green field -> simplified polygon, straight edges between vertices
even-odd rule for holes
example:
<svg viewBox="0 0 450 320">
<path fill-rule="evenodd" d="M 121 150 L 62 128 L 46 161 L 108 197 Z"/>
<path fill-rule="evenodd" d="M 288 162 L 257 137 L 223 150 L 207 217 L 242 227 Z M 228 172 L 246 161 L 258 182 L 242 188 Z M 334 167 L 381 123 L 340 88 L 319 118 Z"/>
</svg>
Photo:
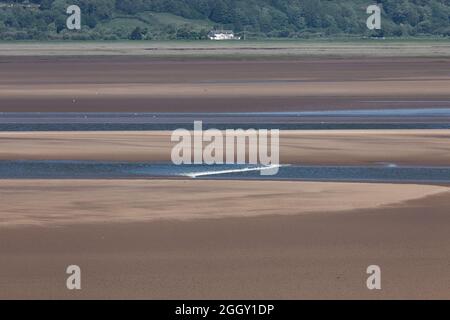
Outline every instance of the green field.
<svg viewBox="0 0 450 320">
<path fill-rule="evenodd" d="M 206 58 L 219 59 L 290 58 L 298 58 L 312 56 L 322 57 L 326 56 L 345 57 L 357 56 L 378 57 L 450 57 L 450 40 L 442 40 L 419 39 L 413 40 L 367 40 L 328 41 L 324 40 L 292 41 L 281 40 L 261 41 L 69 41 L 47 42 L 26 41 L 18 42 L 0 42 L 0 56 L 25 56 L 29 55 L 38 56 L 58 55 L 65 56 L 83 56 L 90 55 L 103 56 L 126 55 L 144 56 L 156 58 Z"/>
</svg>

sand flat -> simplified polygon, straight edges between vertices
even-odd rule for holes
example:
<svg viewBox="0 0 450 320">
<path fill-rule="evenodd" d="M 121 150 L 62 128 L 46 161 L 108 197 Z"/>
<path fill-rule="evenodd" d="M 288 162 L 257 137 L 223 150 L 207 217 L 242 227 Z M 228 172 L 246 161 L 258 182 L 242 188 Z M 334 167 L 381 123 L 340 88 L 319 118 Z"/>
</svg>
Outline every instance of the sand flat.
<svg viewBox="0 0 450 320">
<path fill-rule="evenodd" d="M 7 227 L 32 225 L 47 226 L 71 224 L 115 222 L 139 222 L 165 220 L 211 219 L 233 217 L 251 217 L 269 215 L 295 215 L 322 212 L 334 212 L 386 206 L 449 191 L 448 187 L 420 185 L 321 182 L 223 181 L 180 180 L 0 180 L 0 192 L 2 200 L 0 215 L 0 226 Z"/>
<path fill-rule="evenodd" d="M 289 83 L 276 83 L 202 84 L 135 84 L 131 83 L 111 84 L 77 84 L 65 85 L 55 84 L 23 85 L 19 87 L 15 85 L 0 85 L 0 98 L 10 98 L 14 97 L 39 99 L 43 97 L 62 98 L 80 100 L 84 98 L 148 98 L 209 98 L 266 97 L 280 96 L 285 97 L 298 97 L 298 98 L 315 96 L 330 97 L 365 97 L 369 95 L 373 97 L 388 97 L 405 96 L 413 92 L 415 96 L 427 97 L 444 96 L 449 93 L 450 79 L 417 80 L 409 79 L 401 81 L 388 81 L 384 80 L 376 81 L 336 81 Z"/>
<path fill-rule="evenodd" d="M 187 221 L 167 220 L 133 223 L 99 223 L 79 224 L 50 228 L 35 226 L 15 228 L 2 228 L 0 235 L 0 254 L 1 258 L 0 277 L 0 298 L 11 299 L 231 299 L 449 299 L 450 259 L 450 193 L 442 193 L 433 196 L 377 208 L 317 214 L 263 216 L 247 218 L 195 219 Z M 66 289 L 66 267 L 77 263 L 82 269 L 82 290 L 75 292 Z M 366 267 L 374 263 L 382 268 L 382 291 L 369 291 L 366 287 Z"/>
<path fill-rule="evenodd" d="M 383 298 L 449 298 L 450 224 L 450 198 L 448 188 L 440 186 L 349 183 L 158 180 L 0 180 L 0 298 L 230 299 Z M 150 112 L 287 111 L 349 109 L 450 107 L 448 44 L 390 45 L 379 51 L 377 46 L 327 45 L 299 45 L 277 49 L 277 54 L 292 57 L 284 60 L 263 59 L 264 54 L 273 55 L 273 46 L 248 51 L 237 42 L 234 49 L 215 43 L 201 52 L 212 56 L 254 54 L 260 59 L 235 60 L 179 59 L 199 52 L 187 44 L 155 50 L 156 43 L 122 44 L 23 44 L 16 46 L 0 43 L 0 112 L 81 112 L 146 111 Z M 360 131 L 295 131 L 282 133 L 281 160 L 286 163 L 325 164 L 370 164 L 381 162 L 416 165 L 450 165 L 449 130 L 364 130 Z M 169 132 L 50 132 L 2 133 L 0 137 L 0 160 L 41 160 L 170 161 Z M 367 267 L 372 263 L 382 267 L 382 292 L 369 292 L 365 285 Z M 66 290 L 66 267 L 72 264 L 81 265 L 83 290 L 76 292 Z M 121 55 L 126 53 L 135 57 L 76 57 L 72 55 Z M 171 61 L 145 58 L 141 55 L 179 57 Z M 21 57 L 30 53 L 46 57 Z M 422 55 L 429 58 L 404 58 Z"/>
<path fill-rule="evenodd" d="M 339 58 L 323 57 L 291 57 L 287 59 L 210 60 L 206 59 L 184 60 L 151 59 L 147 57 L 131 57 L 126 55 L 119 57 L 114 56 L 104 57 L 0 57 L 0 112 L 104 112 L 122 111 L 127 112 L 165 112 L 282 111 L 429 107 L 450 107 L 450 78 L 448 72 L 450 61 L 448 56 L 430 58 L 394 57 L 343 57 Z M 382 102 L 372 103 L 373 99 Z"/>
<path fill-rule="evenodd" d="M 293 131 L 282 131 L 280 137 L 280 162 L 294 164 L 327 164 L 334 165 L 345 164 L 350 165 L 386 162 L 408 165 L 450 165 L 450 130 L 327 130 L 321 131 L 295 130 Z M 171 132 L 167 131 L 135 132 L 128 131 L 124 132 L 0 132 L 0 160 L 92 160 L 115 161 L 171 161 L 170 155 L 174 143 L 170 142 Z"/>
</svg>

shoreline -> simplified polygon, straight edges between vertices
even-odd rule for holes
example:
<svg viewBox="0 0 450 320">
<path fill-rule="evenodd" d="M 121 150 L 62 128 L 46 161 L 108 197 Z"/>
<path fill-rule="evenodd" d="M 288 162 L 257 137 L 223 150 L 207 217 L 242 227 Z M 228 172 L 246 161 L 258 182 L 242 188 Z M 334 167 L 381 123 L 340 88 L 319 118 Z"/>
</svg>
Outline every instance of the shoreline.
<svg viewBox="0 0 450 320">
<path fill-rule="evenodd" d="M 433 39 L 390 39 L 386 40 L 368 39 L 343 39 L 343 41 L 329 42 L 329 40 L 315 40 L 229 41 L 225 42 L 203 41 L 76 41 L 33 42 L 21 41 L 0 42 L 0 55 L 21 57 L 30 55 L 45 57 L 60 56 L 64 57 L 95 56 L 99 57 L 112 56 L 119 56 L 148 57 L 156 59 L 166 58 L 192 60 L 214 58 L 261 58 L 266 59 L 275 58 L 330 57 L 450 57 L 450 47 L 447 39 Z"/>
</svg>

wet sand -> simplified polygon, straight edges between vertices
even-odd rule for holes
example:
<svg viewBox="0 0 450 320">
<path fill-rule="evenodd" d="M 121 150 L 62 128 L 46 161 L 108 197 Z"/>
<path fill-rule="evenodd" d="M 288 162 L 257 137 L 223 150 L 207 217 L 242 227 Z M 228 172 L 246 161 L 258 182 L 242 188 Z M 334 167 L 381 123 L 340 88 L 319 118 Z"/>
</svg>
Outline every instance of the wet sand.
<svg viewBox="0 0 450 320">
<path fill-rule="evenodd" d="M 26 227 L 2 228 L 0 235 L 1 266 L 0 271 L 0 298 L 86 298 L 223 299 L 268 298 L 301 299 L 318 298 L 322 299 L 363 298 L 419 299 L 450 298 L 450 231 L 450 197 L 448 192 L 401 203 L 385 205 L 378 208 L 282 216 L 275 210 L 266 216 L 248 218 L 198 219 L 186 221 L 161 221 L 130 223 L 104 223 L 74 224 L 58 227 Z M 77 263 L 82 269 L 82 290 L 77 292 L 65 290 L 66 266 Z M 373 264 L 380 265 L 382 272 L 382 291 L 370 291 L 366 289 L 366 267 Z M 217 202 L 208 203 L 212 211 L 217 209 Z M 302 197 L 296 197 L 299 204 L 296 208 L 302 209 Z M 43 185 L 41 196 L 50 195 Z M 403 186 L 398 185 L 395 194 L 401 194 Z M 245 201 L 258 202 L 262 199 L 246 198 Z M 375 191 L 370 198 L 380 200 Z M 30 193 L 24 187 L 22 195 Z M 306 192 L 305 197 L 315 198 Z M 298 210 L 291 208 L 291 214 Z M 129 194 L 134 192 L 130 186 Z M 382 194 L 388 193 L 380 188 Z M 70 188 L 60 192 L 69 192 Z M 343 203 L 350 203 L 343 198 Z"/>
<path fill-rule="evenodd" d="M 450 298 L 450 196 L 447 187 L 379 184 L 214 181 L 38 180 L 1 180 L 0 298 L 182 298 L 187 299 L 338 298 Z M 9 48 L 0 45 L 0 112 L 113 112 L 221 112 L 450 107 L 450 83 L 448 46 L 391 47 L 385 52 L 368 45 L 356 52 L 354 47 L 280 48 L 286 59 L 258 57 L 202 59 L 194 49 L 176 47 L 157 50 L 146 42 L 144 47 L 131 49 L 124 45 L 111 49 L 107 43 L 90 49 L 79 45 L 45 48 L 31 44 Z M 366 131 L 284 132 L 282 138 L 281 162 L 313 164 L 367 164 L 382 162 L 417 165 L 446 165 L 450 163 L 449 132 L 445 130 Z M 0 160 L 41 159 L 147 161 L 169 161 L 170 147 L 167 132 L 99 132 L 1 133 L 0 138 Z M 366 289 L 366 267 L 372 263 L 382 267 L 382 292 L 371 292 Z M 65 268 L 73 263 L 82 267 L 82 291 L 67 291 Z M 54 55 L 90 54 L 115 56 L 63 57 Z M 183 59 L 179 50 L 197 55 L 197 59 Z M 251 50 L 234 48 L 225 50 L 233 55 Z M 162 60 L 157 55 L 172 54 L 172 61 Z M 273 48 L 259 48 L 269 56 Z M 42 57 L 22 57 L 31 53 Z M 154 57 L 142 57 L 145 52 Z"/>
<path fill-rule="evenodd" d="M 406 165 L 435 165 L 448 166 L 450 162 L 450 130 L 346 130 L 306 131 L 282 131 L 280 137 L 280 163 L 289 164 L 346 165 L 367 165 L 385 162 Z M 0 132 L 0 160 L 73 160 L 171 162 L 171 149 L 175 144 L 170 141 L 171 132 L 167 131 L 137 132 Z"/>
<path fill-rule="evenodd" d="M 241 60 L 161 60 L 145 57 L 0 57 L 0 112 L 110 112 L 115 111 L 138 112 L 203 112 L 284 111 L 350 109 L 450 107 L 450 76 L 447 71 L 450 64 L 449 57 L 432 58 L 360 57 L 350 58 L 308 57 L 283 59 Z"/>
<path fill-rule="evenodd" d="M 137 222 L 168 220 L 214 219 L 232 217 L 255 217 L 263 215 L 298 215 L 322 212 L 332 212 L 384 206 L 426 196 L 450 191 L 447 187 L 421 185 L 414 185 L 324 182 L 258 181 L 222 181 L 176 180 L 35 180 L 0 180 L 0 192 L 2 196 L 2 207 L 0 217 L 0 227 L 12 227 L 32 225 L 53 226 L 82 223 Z"/>
</svg>

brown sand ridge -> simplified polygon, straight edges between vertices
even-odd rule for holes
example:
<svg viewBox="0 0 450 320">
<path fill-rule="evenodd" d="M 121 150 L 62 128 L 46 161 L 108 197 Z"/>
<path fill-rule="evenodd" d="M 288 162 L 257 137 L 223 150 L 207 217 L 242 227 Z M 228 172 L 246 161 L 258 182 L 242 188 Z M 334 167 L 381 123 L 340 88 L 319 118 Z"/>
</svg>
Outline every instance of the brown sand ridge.
<svg viewBox="0 0 450 320">
<path fill-rule="evenodd" d="M 275 182 L 227 181 L 157 180 L 1 180 L 0 191 L 2 195 L 2 207 L 0 221 L 0 227 L 10 226 L 33 225 L 45 226 L 89 223 L 153 221 L 162 219 L 177 220 L 208 219 L 232 217 L 251 217 L 265 215 L 293 215 L 309 213 L 342 211 L 384 206 L 449 191 L 447 187 L 416 185 L 377 184 L 357 183 Z"/>
<path fill-rule="evenodd" d="M 285 111 L 372 108 L 450 107 L 450 77 L 448 73 L 450 62 L 449 57 L 409 58 L 379 57 L 331 58 L 304 57 L 287 59 L 245 60 L 210 60 L 206 59 L 170 61 L 145 57 L 49 57 L 0 57 L 0 111 L 20 112 L 24 111 L 87 112 L 125 111 L 130 112 L 191 112 L 256 111 Z"/>
<path fill-rule="evenodd" d="M 280 137 L 280 162 L 286 164 L 373 164 L 383 162 L 388 162 L 407 165 L 448 165 L 450 161 L 450 130 L 343 130 L 309 131 L 282 131 Z M 171 161 L 171 151 L 174 144 L 170 140 L 171 132 L 167 131 L 135 132 L 0 132 L 0 160 L 92 160 L 115 161 Z"/>
<path fill-rule="evenodd" d="M 354 210 L 345 212 L 279 216 L 263 216 L 248 218 L 196 219 L 188 221 L 162 220 L 145 223 L 95 223 L 63 226 L 56 228 L 35 227 L 3 228 L 0 233 L 1 266 L 0 271 L 0 298 L 78 299 L 296 299 L 449 299 L 450 259 L 449 227 L 450 223 L 450 197 L 448 192 L 420 199 L 373 209 Z M 82 267 L 82 291 L 66 290 L 66 267 L 75 263 Z M 382 269 L 382 291 L 369 291 L 366 287 L 366 267 L 377 263 Z M 62 187 L 57 181 L 37 188 L 48 191 L 50 185 Z M 24 182 L 23 187 L 28 191 L 37 184 Z M 59 216 L 67 206 L 54 206 Z M 9 200 L 27 197 L 24 192 L 21 196 L 7 196 Z M 399 184 L 393 193 L 402 193 L 403 186 Z M 299 206 L 291 211 L 302 210 L 302 202 L 298 200 Z M 78 186 L 69 185 L 62 193 Z M 97 208 L 101 217 L 106 214 Z M 360 184 L 358 195 L 363 192 Z M 311 199 L 312 195 L 301 193 Z"/>
</svg>

